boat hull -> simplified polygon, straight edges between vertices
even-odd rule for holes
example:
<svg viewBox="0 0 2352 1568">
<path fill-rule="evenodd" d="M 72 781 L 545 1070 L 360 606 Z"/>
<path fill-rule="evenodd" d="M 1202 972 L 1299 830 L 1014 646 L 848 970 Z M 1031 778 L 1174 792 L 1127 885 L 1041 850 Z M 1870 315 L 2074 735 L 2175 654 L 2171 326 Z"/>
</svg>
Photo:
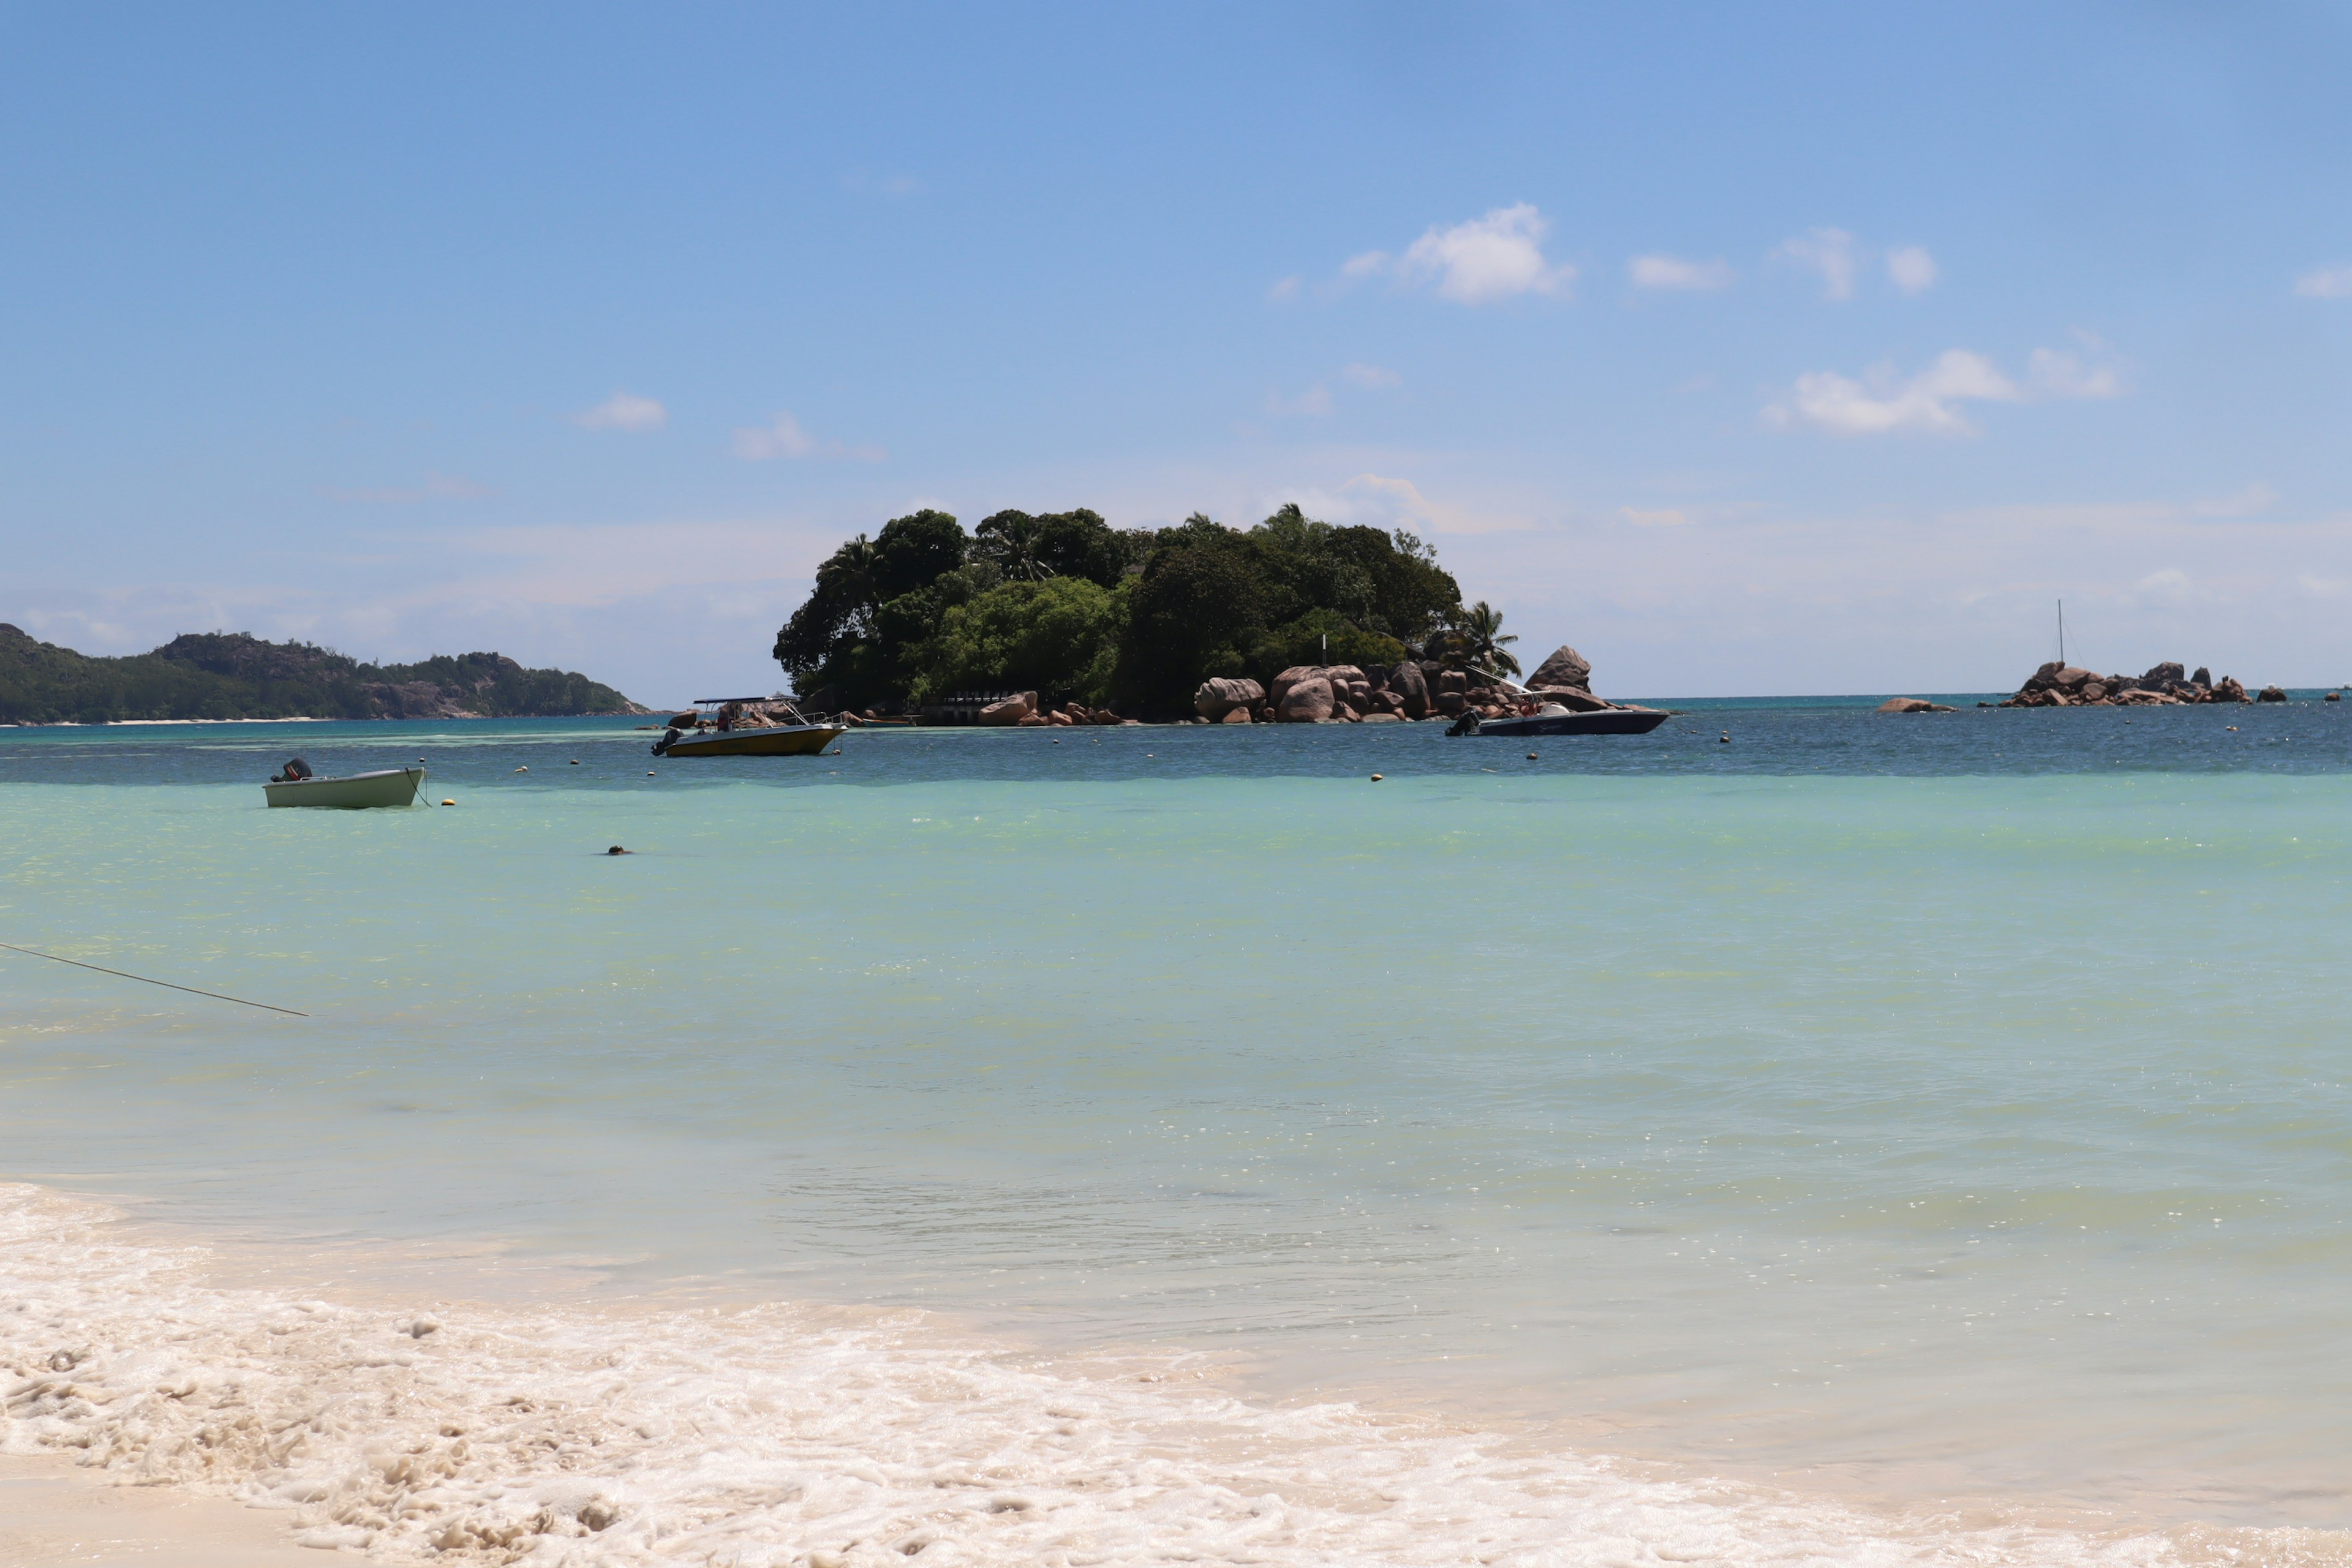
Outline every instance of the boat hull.
<svg viewBox="0 0 2352 1568">
<path fill-rule="evenodd" d="M 1483 721 L 1474 735 L 1499 738 L 1648 733 L 1672 715 L 1664 710 L 1633 708 L 1624 708 L 1528 717 L 1517 716 Z"/>
<path fill-rule="evenodd" d="M 844 728 L 824 725 L 807 725 L 715 731 L 682 732 L 657 750 L 657 754 L 671 758 L 729 756 L 789 756 L 819 754 L 845 731 Z"/>
<path fill-rule="evenodd" d="M 263 785 L 269 807 L 320 807 L 351 809 L 376 807 L 404 807 L 413 805 L 427 773 L 421 767 L 371 772 L 344 777 L 307 779 Z"/>
</svg>

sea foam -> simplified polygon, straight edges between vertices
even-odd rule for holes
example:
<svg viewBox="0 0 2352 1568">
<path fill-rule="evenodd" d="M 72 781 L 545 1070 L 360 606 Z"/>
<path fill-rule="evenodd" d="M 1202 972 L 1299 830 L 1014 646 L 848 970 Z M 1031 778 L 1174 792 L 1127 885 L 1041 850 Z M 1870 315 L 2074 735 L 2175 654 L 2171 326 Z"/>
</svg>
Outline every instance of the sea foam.
<svg viewBox="0 0 2352 1568">
<path fill-rule="evenodd" d="M 285 1511 L 296 1540 L 391 1562 L 726 1565 L 932 1563 L 2129 1563 L 2331 1556 L 2322 1539 L 2297 1532 L 2078 1532 L 1916 1512 L 1896 1515 L 1697 1479 L 1662 1479 L 1598 1458 L 1340 1404 L 1284 1408 L 1230 1397 L 1170 1358 L 1049 1363 L 924 1319 L 790 1303 L 732 1310 L 332 1302 L 208 1281 L 208 1249 L 138 1242 L 107 1206 L 26 1185 L 0 1185 L 0 1372 L 5 1372 L 5 1452 L 68 1450 L 126 1482 L 194 1487 Z"/>
</svg>

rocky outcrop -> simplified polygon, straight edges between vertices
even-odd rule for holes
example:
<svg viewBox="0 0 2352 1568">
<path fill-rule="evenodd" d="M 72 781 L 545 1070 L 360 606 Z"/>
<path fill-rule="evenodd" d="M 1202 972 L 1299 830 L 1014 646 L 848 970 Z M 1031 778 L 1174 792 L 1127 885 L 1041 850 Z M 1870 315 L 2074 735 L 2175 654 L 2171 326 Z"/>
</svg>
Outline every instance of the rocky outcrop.
<svg viewBox="0 0 2352 1568">
<path fill-rule="evenodd" d="M 1290 679 L 1277 679 L 1275 704 L 1276 718 L 1283 722 L 1324 722 L 1333 719 L 1338 703 L 1330 681 L 1319 674 L 1307 673 Z"/>
<path fill-rule="evenodd" d="M 1193 703 L 1196 713 L 1212 721 L 1222 721 L 1234 709 L 1254 710 L 1265 701 L 1267 694 L 1256 680 L 1246 679 L 1215 678 L 1202 683 L 1195 692 Z"/>
<path fill-rule="evenodd" d="M 2086 668 L 2052 661 L 2042 666 L 2001 707 L 2143 706 L 2244 702 L 2249 700 L 2242 684 L 2230 677 L 2214 683 L 2208 669 L 2200 666 L 2192 676 L 2184 676 L 2180 662 L 2161 662 L 2137 678 L 2116 673 L 2103 676 Z M 2285 700 L 2283 690 L 2276 699 L 2266 700 Z"/>
<path fill-rule="evenodd" d="M 1530 689 L 1532 695 L 1541 700 L 1556 702 L 1575 711 L 1594 711 L 1609 708 L 1612 705 L 1592 695 L 1588 689 L 1566 687 L 1536 687 Z"/>
<path fill-rule="evenodd" d="M 982 709 L 977 721 L 980 725 L 994 727 L 1015 727 L 1036 715 L 1036 693 L 1024 692 L 990 704 Z"/>
<path fill-rule="evenodd" d="M 1408 719 L 1418 720 L 1427 717 L 1431 710 L 1430 692 L 1425 675 L 1418 663 L 1408 659 L 1398 664 L 1388 673 L 1382 689 L 1391 695 L 1394 711 Z"/>
<path fill-rule="evenodd" d="M 2288 699 L 2284 689 L 2273 684 L 2263 688 L 2258 695 L 2256 700 L 2263 703 L 2285 702 Z"/>
<path fill-rule="evenodd" d="M 1884 713 L 1949 712 L 1955 710 L 1952 707 L 1935 703 L 1922 699 L 1898 697 L 1890 699 L 1875 710 Z"/>
<path fill-rule="evenodd" d="M 1591 664 L 1572 647 L 1564 645 L 1558 648 L 1538 666 L 1527 683 L 1530 689 L 1562 688 L 1590 690 Z"/>
</svg>

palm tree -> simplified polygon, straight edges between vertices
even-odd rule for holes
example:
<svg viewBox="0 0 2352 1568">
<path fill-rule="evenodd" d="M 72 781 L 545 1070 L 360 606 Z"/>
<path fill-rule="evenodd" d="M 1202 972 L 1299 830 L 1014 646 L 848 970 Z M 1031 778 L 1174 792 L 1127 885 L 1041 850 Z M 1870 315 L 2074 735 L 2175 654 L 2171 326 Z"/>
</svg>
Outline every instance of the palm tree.
<svg viewBox="0 0 2352 1568">
<path fill-rule="evenodd" d="M 1515 676 L 1522 669 L 1516 658 L 1505 649 L 1518 639 L 1516 635 L 1502 633 L 1503 616 L 1484 600 L 1458 612 L 1452 619 L 1449 630 L 1465 647 L 1470 659 L 1490 673 Z"/>
<path fill-rule="evenodd" d="M 1046 531 L 1041 521 L 1024 512 L 1009 510 L 985 519 L 975 531 L 976 553 L 996 564 L 1006 579 L 1015 581 L 1039 581 L 1058 574 L 1045 558 Z"/>
</svg>

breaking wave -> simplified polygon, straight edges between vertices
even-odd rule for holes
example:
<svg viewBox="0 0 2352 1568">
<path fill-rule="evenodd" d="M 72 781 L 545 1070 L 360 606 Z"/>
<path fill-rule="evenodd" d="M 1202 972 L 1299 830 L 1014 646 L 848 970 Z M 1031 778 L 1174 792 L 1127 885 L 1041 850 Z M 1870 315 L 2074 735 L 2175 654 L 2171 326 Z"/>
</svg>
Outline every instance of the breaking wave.
<svg viewBox="0 0 2352 1568">
<path fill-rule="evenodd" d="M 838 1567 L 890 1563 L 1144 1564 L 2139 1563 L 2332 1559 L 2332 1534 L 2294 1531 L 2072 1531 L 1924 1512 L 1889 1514 L 1705 1479 L 1663 1479 L 1610 1460 L 1341 1404 L 1284 1408 L 1222 1394 L 1181 1360 L 1045 1363 L 1005 1346 L 957 1336 L 924 1318 L 802 1305 L 654 1311 L 338 1303 L 208 1282 L 206 1250 L 128 1240 L 114 1209 L 29 1186 L 0 1185 L 0 1368 L 5 1382 L 5 1452 L 68 1451 L 128 1482 L 191 1486 L 284 1511 L 296 1539 L 394 1563 Z"/>
</svg>

